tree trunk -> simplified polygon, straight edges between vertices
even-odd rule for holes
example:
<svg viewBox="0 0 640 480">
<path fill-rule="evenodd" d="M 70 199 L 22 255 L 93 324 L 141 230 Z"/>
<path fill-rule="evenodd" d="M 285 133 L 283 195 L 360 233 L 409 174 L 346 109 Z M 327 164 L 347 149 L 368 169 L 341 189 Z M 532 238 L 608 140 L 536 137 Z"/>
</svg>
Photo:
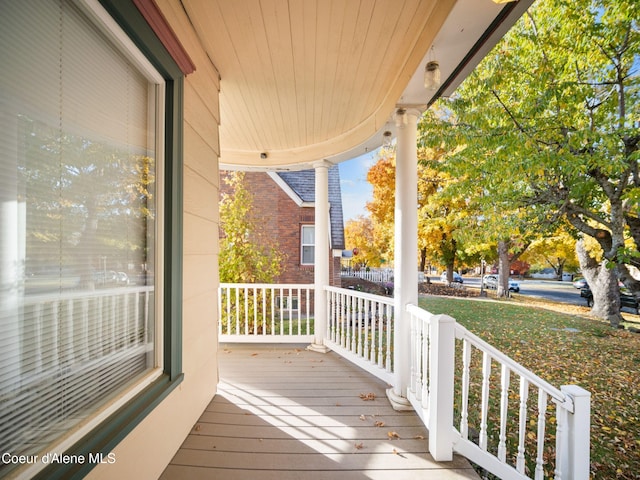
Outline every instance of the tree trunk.
<svg viewBox="0 0 640 480">
<path fill-rule="evenodd" d="M 500 241 L 498 244 L 498 252 L 499 262 L 498 269 L 499 273 L 497 289 L 497 297 L 510 297 L 508 282 L 510 274 L 509 242 L 510 241 Z"/>
<path fill-rule="evenodd" d="M 453 281 L 454 263 L 450 263 L 446 265 L 446 272 L 447 284 L 450 285 L 454 282 Z"/>
<path fill-rule="evenodd" d="M 424 272 L 426 265 L 426 252 L 427 254 L 426 248 L 422 248 L 421 250 L 420 248 L 420 263 L 419 270 L 420 272 Z"/>
<path fill-rule="evenodd" d="M 608 321 L 612 327 L 617 328 L 623 319 L 620 313 L 620 302 L 618 282 L 615 270 L 607 268 L 606 259 L 599 263 L 589 255 L 584 246 L 584 242 L 580 241 L 576 245 L 576 251 L 582 272 L 591 290 L 593 301 L 591 313 L 594 316 Z"/>
</svg>

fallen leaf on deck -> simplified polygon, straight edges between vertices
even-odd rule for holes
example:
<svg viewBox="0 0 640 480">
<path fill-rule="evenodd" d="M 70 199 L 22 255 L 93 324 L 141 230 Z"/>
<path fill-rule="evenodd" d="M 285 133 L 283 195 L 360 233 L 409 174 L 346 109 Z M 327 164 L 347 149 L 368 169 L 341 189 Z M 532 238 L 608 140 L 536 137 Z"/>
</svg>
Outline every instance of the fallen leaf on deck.
<svg viewBox="0 0 640 480">
<path fill-rule="evenodd" d="M 377 421 L 373 424 L 377 427 L 382 427 L 386 424 L 385 423 L 381 421 Z"/>
<path fill-rule="evenodd" d="M 370 401 L 375 400 L 376 397 L 374 393 L 368 393 L 366 394 L 362 393 L 361 395 L 360 393 L 360 398 L 364 401 Z"/>
<path fill-rule="evenodd" d="M 364 448 L 363 443 L 356 443 L 354 446 L 357 450 L 362 449 Z"/>
<path fill-rule="evenodd" d="M 365 415 L 360 415 L 359 419 L 363 421 L 367 419 L 366 418 Z"/>
<path fill-rule="evenodd" d="M 394 431 L 390 431 L 389 433 L 388 431 L 388 437 L 391 439 L 399 439 L 400 437 L 398 433 Z"/>
</svg>

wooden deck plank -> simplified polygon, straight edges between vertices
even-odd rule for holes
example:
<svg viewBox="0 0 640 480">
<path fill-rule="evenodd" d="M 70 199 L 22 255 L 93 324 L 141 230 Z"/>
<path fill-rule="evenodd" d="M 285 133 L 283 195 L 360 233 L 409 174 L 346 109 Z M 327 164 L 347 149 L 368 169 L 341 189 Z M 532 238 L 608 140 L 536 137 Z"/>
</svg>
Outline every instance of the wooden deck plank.
<svg viewBox="0 0 640 480">
<path fill-rule="evenodd" d="M 327 479 L 356 480 L 477 479 L 478 477 L 465 459 L 456 455 L 453 462 L 436 463 L 427 452 L 428 432 L 415 413 L 394 411 L 388 402 L 385 392 L 388 386 L 334 353 L 318 354 L 293 346 L 232 345 L 224 347 L 220 353 L 220 382 L 218 392 L 162 475 L 163 480 L 183 479 L 266 480 L 323 480 Z"/>
</svg>

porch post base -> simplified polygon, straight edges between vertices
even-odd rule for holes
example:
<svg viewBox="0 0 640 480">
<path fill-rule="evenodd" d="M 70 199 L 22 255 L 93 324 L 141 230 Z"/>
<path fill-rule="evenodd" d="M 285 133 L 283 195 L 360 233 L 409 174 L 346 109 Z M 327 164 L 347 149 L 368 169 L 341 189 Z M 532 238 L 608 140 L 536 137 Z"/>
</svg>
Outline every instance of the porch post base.
<svg viewBox="0 0 640 480">
<path fill-rule="evenodd" d="M 397 411 L 413 411 L 414 409 L 407 398 L 402 397 L 398 395 L 394 392 L 393 388 L 390 388 L 385 391 L 393 409 Z"/>
<path fill-rule="evenodd" d="M 313 343 L 306 347 L 306 350 L 315 352 L 320 353 L 328 353 L 330 349 L 329 348 L 322 344 Z"/>
</svg>

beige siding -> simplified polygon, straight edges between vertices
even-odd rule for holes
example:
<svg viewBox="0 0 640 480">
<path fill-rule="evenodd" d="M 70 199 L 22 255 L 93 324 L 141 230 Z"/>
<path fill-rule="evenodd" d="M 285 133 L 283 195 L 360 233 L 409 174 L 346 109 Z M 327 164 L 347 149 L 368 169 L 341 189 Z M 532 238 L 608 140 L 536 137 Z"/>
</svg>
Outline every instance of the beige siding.
<svg viewBox="0 0 640 480">
<path fill-rule="evenodd" d="M 185 80 L 184 169 L 184 254 L 183 313 L 183 361 L 184 381 L 127 437 L 115 448 L 116 463 L 111 465 L 99 465 L 88 476 L 93 479 L 134 478 L 139 479 L 154 479 L 158 478 L 216 392 L 218 382 L 217 349 L 218 223 L 219 174 L 218 169 L 219 146 L 218 127 L 220 118 L 218 101 L 219 75 L 203 51 L 178 0 L 156 0 L 196 66 L 196 71 Z"/>
</svg>

